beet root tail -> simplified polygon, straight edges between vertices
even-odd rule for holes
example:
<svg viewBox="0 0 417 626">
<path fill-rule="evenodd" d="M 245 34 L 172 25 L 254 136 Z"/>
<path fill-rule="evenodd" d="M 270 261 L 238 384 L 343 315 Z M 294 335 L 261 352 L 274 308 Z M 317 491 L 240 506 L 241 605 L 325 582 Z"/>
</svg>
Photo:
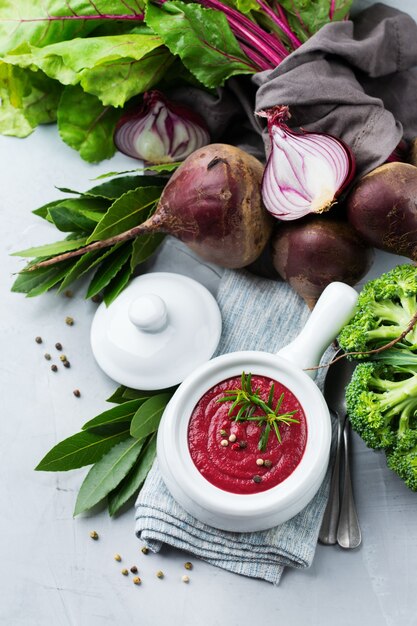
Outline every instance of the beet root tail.
<svg viewBox="0 0 417 626">
<path fill-rule="evenodd" d="M 104 240 L 97 241 L 82 247 L 78 249 L 63 253 L 35 264 L 28 269 L 28 271 L 32 271 L 36 269 L 53 265 L 74 258 L 81 256 L 86 253 L 93 252 L 130 240 L 143 233 L 155 232 L 157 228 L 151 217 L 149 220 L 124 232 Z"/>
</svg>

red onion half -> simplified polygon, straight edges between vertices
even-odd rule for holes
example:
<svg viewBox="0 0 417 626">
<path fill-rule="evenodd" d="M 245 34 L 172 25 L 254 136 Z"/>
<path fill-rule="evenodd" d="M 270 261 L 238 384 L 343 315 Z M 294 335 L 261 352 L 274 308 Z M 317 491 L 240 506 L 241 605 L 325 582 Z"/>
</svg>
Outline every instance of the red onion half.
<svg viewBox="0 0 417 626">
<path fill-rule="evenodd" d="M 262 195 L 265 206 L 270 213 L 281 220 L 292 220 L 300 218 L 310 213 L 321 213 L 330 209 L 337 197 L 353 178 L 355 171 L 355 160 L 350 148 L 340 140 L 330 135 L 303 131 L 295 132 L 288 127 L 285 122 L 290 116 L 287 106 L 277 106 L 257 113 L 261 116 L 267 118 L 269 135 L 271 140 L 271 151 L 264 174 L 262 185 Z"/>
<path fill-rule="evenodd" d="M 204 120 L 190 108 L 170 101 L 160 91 L 154 90 L 144 94 L 142 107 L 139 111 L 124 115 L 117 124 L 114 137 L 116 147 L 122 152 L 130 156 L 152 164 L 170 163 L 183 160 L 197 149 L 206 145 L 210 142 L 210 137 Z"/>
</svg>

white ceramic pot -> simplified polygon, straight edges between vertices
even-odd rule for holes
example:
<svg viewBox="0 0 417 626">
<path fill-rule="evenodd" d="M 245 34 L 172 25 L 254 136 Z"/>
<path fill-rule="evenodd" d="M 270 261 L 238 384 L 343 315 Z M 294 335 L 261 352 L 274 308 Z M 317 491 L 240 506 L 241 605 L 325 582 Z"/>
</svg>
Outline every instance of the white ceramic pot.
<svg viewBox="0 0 417 626">
<path fill-rule="evenodd" d="M 300 335 L 277 354 L 254 351 L 235 352 L 220 356 L 199 367 L 181 384 L 166 408 L 158 432 L 157 453 L 160 470 L 164 481 L 171 494 L 183 508 L 199 520 L 220 529 L 245 532 L 266 529 L 286 521 L 302 510 L 315 495 L 324 477 L 328 463 L 331 439 L 331 425 L 329 412 L 322 394 L 312 379 L 315 372 L 307 372 L 302 369 L 318 364 L 324 351 L 353 313 L 357 299 L 357 292 L 343 283 L 331 283 L 323 293 Z M 308 434 L 305 451 L 299 465 L 282 483 L 258 494 L 236 494 L 225 491 L 208 482 L 195 466 L 190 454 L 188 444 L 188 427 L 191 414 L 199 399 L 211 388 L 227 378 L 241 375 L 242 371 L 265 376 L 278 381 L 287 387 L 295 396 L 302 406 L 306 417 Z"/>
</svg>

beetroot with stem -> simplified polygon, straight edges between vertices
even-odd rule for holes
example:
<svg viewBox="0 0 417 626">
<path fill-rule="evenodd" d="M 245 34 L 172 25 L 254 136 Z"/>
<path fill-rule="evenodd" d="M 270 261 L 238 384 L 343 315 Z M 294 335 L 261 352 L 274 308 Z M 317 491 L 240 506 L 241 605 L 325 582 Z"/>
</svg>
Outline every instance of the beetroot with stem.
<svg viewBox="0 0 417 626">
<path fill-rule="evenodd" d="M 261 183 L 264 167 L 258 160 L 238 148 L 223 144 L 211 144 L 196 151 L 185 160 L 172 176 L 163 191 L 155 213 L 145 222 L 125 232 L 39 263 L 31 268 L 50 265 L 125 241 L 141 235 L 159 232 L 171 235 L 181 240 L 206 261 L 230 268 L 241 268 L 252 262 L 260 255 L 272 232 L 272 219 L 262 204 Z"/>
<path fill-rule="evenodd" d="M 417 262 L 417 168 L 410 164 L 395 162 L 380 166 L 359 180 L 347 199 L 347 210 L 348 220 L 365 241 L 377 248 L 406 257 Z"/>
<path fill-rule="evenodd" d="M 306 302 L 309 308 L 313 308 L 318 298 L 327 285 L 334 281 L 340 281 L 353 286 L 366 274 L 372 265 L 373 257 L 373 249 L 366 245 L 352 227 L 348 223 L 318 216 L 314 216 L 288 223 L 279 227 L 272 241 L 274 266 L 282 278 L 288 282 L 293 288 Z"/>
</svg>

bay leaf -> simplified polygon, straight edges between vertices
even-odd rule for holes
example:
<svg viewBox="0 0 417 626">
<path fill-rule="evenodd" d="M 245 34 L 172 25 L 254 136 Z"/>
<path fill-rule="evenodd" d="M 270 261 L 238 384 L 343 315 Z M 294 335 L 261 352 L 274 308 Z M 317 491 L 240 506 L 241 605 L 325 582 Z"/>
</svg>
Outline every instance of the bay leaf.
<svg viewBox="0 0 417 626">
<path fill-rule="evenodd" d="M 74 263 L 62 282 L 57 293 L 61 292 L 73 282 L 78 279 L 104 261 L 109 256 L 119 248 L 123 244 L 116 244 L 116 245 L 104 251 L 103 250 L 99 251 L 91 252 L 86 253 L 79 257 L 74 259 Z"/>
<path fill-rule="evenodd" d="M 127 262 L 104 290 L 103 298 L 106 306 L 109 306 L 117 297 L 128 283 L 131 277 L 133 271 L 130 262 Z"/>
<path fill-rule="evenodd" d="M 147 220 L 161 194 L 161 186 L 152 186 L 150 187 L 142 187 L 126 192 L 112 204 L 89 238 L 88 243 L 109 238 L 126 231 L 133 227 Z"/>
<path fill-rule="evenodd" d="M 130 437 L 116 445 L 109 451 L 97 462 L 93 466 L 89 471 L 80 488 L 75 506 L 74 515 L 77 515 L 91 508 L 98 503 L 123 480 L 134 464 L 138 457 L 143 446 L 144 442 Z"/>
<path fill-rule="evenodd" d="M 156 455 L 156 441 L 157 443 L 156 433 L 150 437 L 144 449 L 141 453 L 139 458 L 134 465 L 127 476 L 121 482 L 108 496 L 108 509 L 111 516 L 116 515 L 120 510 L 132 497 L 136 495 L 143 483 L 152 465 Z"/>
<path fill-rule="evenodd" d="M 151 175 L 135 176 L 124 176 L 99 184 L 88 190 L 85 194 L 91 196 L 104 198 L 112 200 L 116 200 L 125 193 L 129 191 L 134 190 L 140 187 L 154 186 L 165 187 L 167 180 L 161 177 Z"/>
<path fill-rule="evenodd" d="M 121 404 L 127 401 L 123 394 L 128 388 L 123 385 L 120 385 L 112 394 L 110 397 L 106 399 L 106 402 L 120 404 Z"/>
<path fill-rule="evenodd" d="M 93 464 L 100 460 L 113 446 L 127 438 L 129 434 L 128 428 L 123 431 L 115 434 L 102 435 L 87 431 L 80 432 L 60 442 L 49 451 L 40 462 L 35 469 L 45 471 L 66 471 Z"/>
<path fill-rule="evenodd" d="M 136 266 L 148 259 L 158 248 L 166 236 L 162 233 L 155 233 L 153 234 L 143 234 L 136 238 L 133 242 L 131 262 L 131 266 L 132 272 L 136 267 Z"/>
<path fill-rule="evenodd" d="M 130 430 L 131 436 L 136 438 L 141 439 L 156 431 L 165 408 L 169 401 L 172 394 L 168 393 L 163 393 L 152 397 L 145 401 L 137 410 L 132 420 Z"/>
<path fill-rule="evenodd" d="M 121 246 L 110 255 L 106 259 L 100 266 L 91 281 L 87 291 L 86 298 L 90 298 L 102 291 L 107 286 L 129 259 L 132 251 L 132 242 L 127 242 Z"/>
<path fill-rule="evenodd" d="M 29 298 L 43 293 L 58 283 L 63 279 L 71 265 L 69 261 L 52 266 L 44 267 L 29 271 L 22 271 L 16 279 L 11 289 L 12 292 L 22 293 L 26 293 Z"/>
<path fill-rule="evenodd" d="M 36 247 L 30 248 L 12 253 L 11 256 L 28 257 L 40 257 L 38 258 L 53 256 L 83 247 L 86 243 L 87 239 L 85 237 L 81 238 L 77 238 L 72 240 L 68 239 Z"/>
<path fill-rule="evenodd" d="M 145 400 L 135 399 L 136 400 L 126 401 L 108 410 L 101 413 L 87 422 L 82 426 L 82 430 L 87 431 L 94 431 L 99 427 L 117 424 L 130 424 L 131 421 L 137 410 Z"/>
</svg>

